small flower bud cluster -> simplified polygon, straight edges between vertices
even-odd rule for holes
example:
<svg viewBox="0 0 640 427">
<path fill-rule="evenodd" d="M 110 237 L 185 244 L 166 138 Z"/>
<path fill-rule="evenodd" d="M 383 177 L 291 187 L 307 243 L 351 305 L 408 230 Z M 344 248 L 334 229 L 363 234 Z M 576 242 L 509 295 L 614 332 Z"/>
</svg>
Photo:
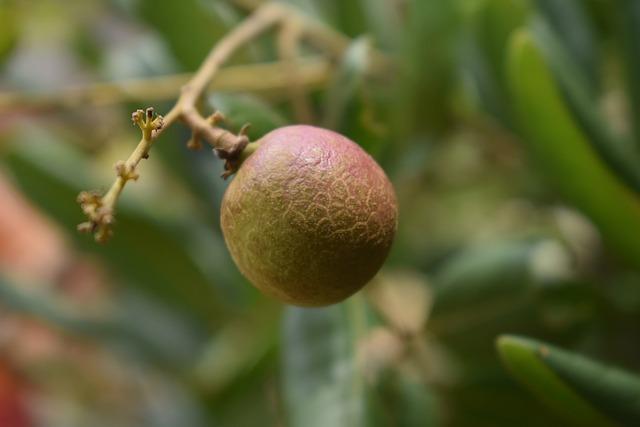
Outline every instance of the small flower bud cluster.
<svg viewBox="0 0 640 427">
<path fill-rule="evenodd" d="M 138 109 L 131 116 L 133 123 L 141 129 L 143 136 L 142 143 L 146 143 L 145 150 L 139 155 L 126 161 L 118 161 L 115 165 L 117 179 L 109 191 L 104 195 L 94 191 L 84 191 L 79 194 L 77 200 L 88 221 L 78 224 L 78 231 L 83 232 L 89 232 L 94 234 L 96 241 L 104 243 L 113 235 L 112 226 L 114 222 L 114 216 L 115 204 L 123 187 L 131 180 L 136 181 L 139 177 L 136 168 L 141 158 L 148 158 L 148 148 L 155 132 L 161 129 L 163 125 L 163 118 L 159 115 L 155 115 L 153 107 L 145 110 Z"/>
</svg>

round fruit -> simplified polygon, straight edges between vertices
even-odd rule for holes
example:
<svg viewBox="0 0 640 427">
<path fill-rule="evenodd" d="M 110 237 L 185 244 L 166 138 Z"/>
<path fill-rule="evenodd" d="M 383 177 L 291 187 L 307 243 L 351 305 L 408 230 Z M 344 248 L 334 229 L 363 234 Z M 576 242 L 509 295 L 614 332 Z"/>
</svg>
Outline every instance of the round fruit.
<svg viewBox="0 0 640 427">
<path fill-rule="evenodd" d="M 342 301 L 360 289 L 376 274 L 388 254 L 397 227 L 397 203 L 393 187 L 378 164 L 354 142 L 335 132 L 311 126 L 299 125 L 280 128 L 269 133 L 256 142 L 257 148 L 243 163 L 224 195 L 221 212 L 221 225 L 225 240 L 233 258 L 240 270 L 258 289 L 287 303 L 303 306 L 322 306 Z"/>
</svg>

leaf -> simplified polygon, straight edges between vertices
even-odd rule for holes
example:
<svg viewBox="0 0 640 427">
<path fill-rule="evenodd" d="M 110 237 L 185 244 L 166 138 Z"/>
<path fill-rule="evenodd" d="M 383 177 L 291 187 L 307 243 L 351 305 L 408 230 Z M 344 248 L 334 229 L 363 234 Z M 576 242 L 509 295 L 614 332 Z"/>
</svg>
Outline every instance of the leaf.
<svg viewBox="0 0 640 427">
<path fill-rule="evenodd" d="M 419 425 L 425 427 L 438 425 L 438 413 L 437 402 L 434 395 L 423 383 L 407 375 L 399 377 L 396 387 L 398 409 L 394 412 L 398 418 L 397 427 L 410 427 Z"/>
<path fill-rule="evenodd" d="M 583 69 L 571 59 L 555 35 L 543 22 L 538 21 L 534 29 L 538 47 L 542 50 L 558 82 L 568 106 L 573 114 L 577 123 L 588 138 L 587 139 L 603 160 L 631 188 L 640 194 L 640 170 L 637 166 L 640 162 L 640 155 L 630 140 L 621 136 L 614 134 L 605 121 L 597 107 L 598 101 L 595 91 L 590 85 L 588 77 Z"/>
<path fill-rule="evenodd" d="M 505 54 L 511 34 L 525 24 L 530 12 L 530 8 L 527 1 L 517 0 L 483 0 L 478 3 L 471 16 L 471 27 L 474 37 L 484 53 L 492 70 L 498 81 L 504 79 L 504 65 Z"/>
<path fill-rule="evenodd" d="M 0 276 L 0 300 L 4 306 L 15 312 L 35 317 L 69 332 L 81 335 L 97 337 L 109 335 L 112 331 L 113 325 L 107 321 L 83 318 L 75 318 L 64 312 L 58 306 L 53 304 L 51 297 L 46 298 L 40 295 L 36 296 L 20 290 L 20 287 L 10 282 L 5 278 Z"/>
<path fill-rule="evenodd" d="M 22 134 L 20 142 L 12 145 L 12 149 L 5 158 L 6 163 L 23 192 L 67 231 L 81 250 L 100 255 L 124 277 L 127 284 L 139 288 L 149 296 L 160 300 L 192 319 L 194 329 L 211 327 L 213 321 L 221 318 L 227 310 L 219 301 L 220 295 L 210 278 L 206 276 L 189 248 L 190 236 L 202 232 L 202 228 L 191 228 L 186 224 L 157 218 L 129 205 L 123 199 L 118 208 L 117 235 L 106 245 L 97 245 L 91 237 L 77 233 L 74 226 L 84 220 L 75 200 L 82 186 L 91 187 L 94 181 L 86 168 L 88 161 L 79 153 L 49 135 L 45 140 L 42 134 Z"/>
<path fill-rule="evenodd" d="M 566 48 L 573 61 L 586 77 L 590 86 L 597 87 L 600 79 L 599 73 L 600 69 L 600 54 L 596 40 L 596 35 L 593 29 L 584 5 L 585 1 L 577 0 L 565 0 L 561 1 L 551 0 L 535 0 L 538 8 Z"/>
<path fill-rule="evenodd" d="M 19 36 L 19 30 L 20 21 L 19 10 L 16 1 L 7 1 L 0 9 L 0 68 L 3 65 L 13 51 L 17 43 Z"/>
<path fill-rule="evenodd" d="M 435 301 L 434 312 L 451 310 L 452 308 L 471 304 L 481 298 L 489 298 L 493 295 L 499 295 L 512 292 L 520 294 L 526 290 L 527 284 L 531 282 L 531 258 L 536 242 L 530 241 L 516 241 L 468 248 L 463 250 L 437 270 L 433 278 L 435 294 Z"/>
<path fill-rule="evenodd" d="M 366 425 L 365 418 L 365 395 L 363 379 L 356 368 L 354 334 L 358 322 L 353 313 L 357 300 L 351 300 L 345 303 L 325 308 L 313 309 L 290 307 L 286 310 L 284 322 L 283 362 L 284 402 L 288 420 L 287 425 L 294 427 L 332 426 L 337 427 L 345 426 L 354 427 Z"/>
<path fill-rule="evenodd" d="M 71 304 L 65 302 L 62 295 L 55 295 L 45 292 L 24 291 L 23 286 L 0 276 L 0 301 L 4 307 L 18 314 L 31 317 L 45 323 L 49 326 L 80 338 L 94 340 L 103 345 L 118 349 L 126 348 L 133 351 L 137 356 L 141 356 L 166 368 L 171 367 L 172 369 L 185 363 L 190 359 L 201 339 L 195 331 L 179 324 L 179 319 L 172 317 L 168 318 L 155 309 L 150 309 L 149 304 L 143 309 L 138 303 L 136 315 L 129 315 L 123 308 L 129 305 L 129 298 L 119 298 L 119 309 L 98 315 L 79 314 L 77 309 Z M 167 320 L 171 320 L 171 327 L 158 330 L 158 325 Z M 154 322 L 153 328 L 145 328 L 140 316 L 148 323 Z M 46 289 L 53 289 L 50 285 Z"/>
<path fill-rule="evenodd" d="M 358 37 L 367 32 L 366 24 L 366 20 L 364 12 L 364 8 L 360 0 L 341 0 L 336 2 L 335 1 L 334 12 L 334 26 L 350 37 Z"/>
<path fill-rule="evenodd" d="M 372 47 L 370 38 L 360 37 L 352 42 L 344 54 L 336 72 L 326 92 L 323 126 L 337 131 L 357 142 L 366 151 L 374 157 L 379 156 L 384 144 L 388 139 L 389 130 L 383 125 L 386 112 L 384 88 L 367 77 L 369 71 Z"/>
<path fill-rule="evenodd" d="M 398 372 L 389 374 L 376 388 L 377 402 L 380 407 L 380 413 L 375 416 L 374 426 L 383 426 L 392 425 L 398 427 L 412 427 L 416 426 L 429 427 L 441 425 L 436 396 L 425 384 L 413 375 Z"/>
<path fill-rule="evenodd" d="M 368 38 L 362 37 L 353 41 L 349 46 L 344 54 L 340 64 L 329 86 L 326 91 L 326 99 L 324 103 L 324 115 L 323 126 L 327 128 L 336 129 L 341 129 L 345 124 L 350 122 L 345 117 L 346 110 L 361 87 L 365 79 L 364 75 L 369 65 L 370 54 L 372 49 L 371 42 Z"/>
<path fill-rule="evenodd" d="M 640 201 L 606 167 L 593 150 L 572 118 L 559 93 L 551 74 L 528 32 L 523 30 L 514 34 L 510 46 L 507 74 L 509 79 L 511 96 L 517 116 L 519 128 L 525 142 L 537 163 L 564 197 L 583 211 L 597 226 L 605 239 L 630 264 L 640 268 L 640 242 L 634 230 L 640 230 Z"/>
<path fill-rule="evenodd" d="M 454 52 L 458 34 L 459 22 L 458 1 L 435 1 L 411 0 L 407 4 L 405 29 L 403 33 L 400 70 L 402 74 L 399 80 L 399 97 L 396 107 L 397 118 L 401 132 L 409 132 L 413 130 L 429 134 L 441 132 L 451 124 L 451 112 L 455 74 L 454 67 L 455 61 Z"/>
<path fill-rule="evenodd" d="M 614 424 L 602 414 L 622 425 L 629 426 L 640 424 L 640 378 L 618 369 L 609 367 L 586 358 L 531 339 L 506 335 L 498 338 L 497 347 L 503 361 L 513 375 L 533 392 L 538 398 L 576 424 L 582 426 L 605 426 Z"/>
<path fill-rule="evenodd" d="M 531 269 L 532 259 L 540 240 L 530 240 L 501 242 L 466 248 L 455 254 L 434 272 L 430 281 L 433 285 L 434 297 L 434 304 L 428 324 L 430 329 L 442 337 L 449 337 L 470 330 L 474 337 L 481 333 L 485 333 L 493 324 L 500 329 L 507 318 L 511 323 L 529 315 L 535 296 L 534 278 Z"/>
<path fill-rule="evenodd" d="M 199 357 L 194 369 L 194 374 L 199 384 L 206 389 L 208 399 L 214 398 L 228 390 L 251 374 L 254 369 L 272 353 L 276 346 L 281 311 L 278 303 L 263 298 L 250 312 L 226 323 L 209 341 Z"/>
<path fill-rule="evenodd" d="M 142 0 L 137 3 L 136 13 L 145 21 L 161 33 L 164 39 L 178 60 L 184 65 L 187 70 L 192 70 L 196 69 L 216 42 L 226 33 L 233 21 L 228 21 L 213 7 L 206 7 L 206 2 L 195 0 L 182 0 L 178 2 L 170 0 Z"/>
<path fill-rule="evenodd" d="M 626 85 L 632 112 L 630 119 L 634 132 L 636 149 L 640 150 L 640 45 L 637 40 L 640 40 L 640 2 L 633 0 L 618 0 L 612 4 L 617 5 L 619 31 L 624 54 L 622 57 L 626 73 Z"/>
<path fill-rule="evenodd" d="M 324 107 L 322 126 L 340 132 L 358 143 L 369 153 L 375 157 L 379 154 L 388 138 L 388 130 L 383 123 L 386 107 L 385 92 L 380 83 L 374 81 L 366 75 L 370 70 L 372 49 L 371 40 L 367 37 L 361 37 L 354 40 L 345 52 L 325 93 L 323 101 Z"/>
<path fill-rule="evenodd" d="M 477 3 L 469 15 L 469 33 L 467 37 L 463 59 L 465 67 L 474 79 L 480 100 L 485 108 L 499 119 L 508 127 L 512 127 L 512 120 L 510 116 L 509 105 L 506 99 L 505 74 L 504 66 L 506 50 L 512 32 L 523 25 L 528 17 L 530 8 L 527 1 L 517 0 L 482 0 Z"/>
<path fill-rule="evenodd" d="M 365 31 L 374 39 L 374 45 L 386 50 L 394 51 L 399 45 L 401 32 L 397 30 L 402 24 L 402 17 L 399 9 L 395 3 L 384 0 L 357 0 L 360 4 L 365 20 L 366 27 Z"/>
</svg>

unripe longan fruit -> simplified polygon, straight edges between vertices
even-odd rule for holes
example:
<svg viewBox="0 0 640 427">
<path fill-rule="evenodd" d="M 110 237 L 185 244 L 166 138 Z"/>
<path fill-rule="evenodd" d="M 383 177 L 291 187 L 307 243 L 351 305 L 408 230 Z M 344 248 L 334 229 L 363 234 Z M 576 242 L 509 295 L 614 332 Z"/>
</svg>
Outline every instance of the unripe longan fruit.
<svg viewBox="0 0 640 427">
<path fill-rule="evenodd" d="M 278 128 L 259 139 L 257 148 L 243 163 L 227 189 L 222 201 L 221 224 L 226 243 L 235 262 L 242 273 L 258 289 L 287 303 L 302 306 L 322 306 L 340 302 L 362 288 L 379 270 L 389 252 L 397 226 L 397 205 L 394 189 L 383 171 L 373 158 L 348 138 L 329 130 L 303 125 Z"/>
</svg>

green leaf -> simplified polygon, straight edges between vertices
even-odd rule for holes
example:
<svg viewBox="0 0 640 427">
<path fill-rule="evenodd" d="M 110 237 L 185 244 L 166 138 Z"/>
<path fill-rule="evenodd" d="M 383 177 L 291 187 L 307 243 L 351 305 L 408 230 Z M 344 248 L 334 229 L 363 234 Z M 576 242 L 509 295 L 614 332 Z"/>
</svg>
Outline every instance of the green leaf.
<svg viewBox="0 0 640 427">
<path fill-rule="evenodd" d="M 496 343 L 503 361 L 514 377 L 524 384 L 541 400 L 577 425 L 584 426 L 608 426 L 613 424 L 607 417 L 625 426 L 639 425 L 640 421 L 640 378 L 618 369 L 606 366 L 586 358 L 531 339 L 514 336 L 501 336 Z"/>
<path fill-rule="evenodd" d="M 536 242 L 530 241 L 505 242 L 491 245 L 485 243 L 481 246 L 468 248 L 455 255 L 435 272 L 433 279 L 435 294 L 434 314 L 440 311 L 446 312 L 453 308 L 468 305 L 476 301 L 480 298 L 490 298 L 494 295 L 503 295 L 509 293 L 521 293 L 526 290 L 527 284 L 531 282 L 531 258 Z"/>
<path fill-rule="evenodd" d="M 378 157 L 389 138 L 389 129 L 384 125 L 385 117 L 388 113 L 388 94 L 379 82 L 375 82 L 366 74 L 370 71 L 372 47 L 370 37 L 361 37 L 354 40 L 345 52 L 327 89 L 323 100 L 324 108 L 322 126 L 340 132 L 355 141 L 374 157 Z"/>
<path fill-rule="evenodd" d="M 427 427 L 437 426 L 441 424 L 436 397 L 426 384 L 413 375 L 400 372 L 390 373 L 375 388 L 375 402 L 379 408 L 373 408 L 379 410 L 379 414 L 374 412 L 375 417 L 373 426 L 387 426 L 391 421 L 393 426 L 400 427 L 412 427 L 416 426 Z"/>
<path fill-rule="evenodd" d="M 326 91 L 326 99 L 324 103 L 324 112 L 323 127 L 340 130 L 350 121 L 345 116 L 346 111 L 349 106 L 353 102 L 365 79 L 364 75 L 368 67 L 372 47 L 370 39 L 362 37 L 353 41 L 344 53 L 342 60 L 329 86 Z"/>
<path fill-rule="evenodd" d="M 471 330 L 476 336 L 478 330 L 486 331 L 490 324 L 501 327 L 506 318 L 511 322 L 515 321 L 514 316 L 519 318 L 527 316 L 535 296 L 534 279 L 531 267 L 533 257 L 539 240 L 499 242 L 492 244 L 485 243 L 479 246 L 466 248 L 456 253 L 433 273 L 432 279 L 434 294 L 434 303 L 429 322 L 430 330 L 436 331 L 441 336 L 449 336 L 453 333 Z"/>
<path fill-rule="evenodd" d="M 363 379 L 356 368 L 354 334 L 357 334 L 358 317 L 356 300 L 322 309 L 311 309 L 292 307 L 286 309 L 284 323 L 283 375 L 285 407 L 288 420 L 287 425 L 294 427 L 335 426 L 356 427 L 365 425 L 365 395 Z"/>
<path fill-rule="evenodd" d="M 451 110 L 456 72 L 454 70 L 455 59 L 454 52 L 458 36 L 459 18 L 458 1 L 435 1 L 413 0 L 407 3 L 406 22 L 403 34 L 400 69 L 402 73 L 399 83 L 399 97 L 396 109 L 398 123 L 402 132 L 410 132 L 414 130 L 428 134 L 441 132 L 451 124 Z"/>
<path fill-rule="evenodd" d="M 244 380 L 253 373 L 254 369 L 272 353 L 276 346 L 280 323 L 281 306 L 276 302 L 262 298 L 248 313 L 226 323 L 209 341 L 199 357 L 193 372 L 196 380 L 207 393 L 208 399 L 217 397 Z"/>
<path fill-rule="evenodd" d="M 65 301 L 64 296 L 41 290 L 46 289 L 53 290 L 52 286 L 38 286 L 39 291 L 26 291 L 24 286 L 0 276 L 0 301 L 4 307 L 15 313 L 33 318 L 57 329 L 80 338 L 93 340 L 100 344 L 118 349 L 126 348 L 133 351 L 136 356 L 141 356 L 166 368 L 174 368 L 189 361 L 202 339 L 192 328 L 188 329 L 174 316 L 168 318 L 156 310 L 149 310 L 149 304 L 142 310 L 137 306 L 138 311 L 132 317 L 125 308 L 129 305 L 128 298 L 120 296 L 118 309 L 97 315 L 82 312 L 69 301 Z M 158 330 L 158 323 L 169 320 L 172 327 Z M 144 322 L 153 323 L 154 328 L 145 328 Z M 36 288 L 29 285 L 30 289 Z M 143 315 L 144 321 L 140 321 Z"/>
<path fill-rule="evenodd" d="M 361 4 L 360 0 L 342 0 L 335 2 L 334 11 L 335 18 L 333 24 L 337 28 L 338 28 L 348 36 L 351 37 L 356 37 L 361 35 L 366 32 L 366 22 L 363 5 Z"/>
<path fill-rule="evenodd" d="M 581 0 L 535 0 L 538 8 L 549 24 L 558 35 L 561 41 L 578 67 L 587 78 L 591 86 L 597 86 L 600 79 L 599 73 L 600 69 L 600 54 L 596 37 L 584 5 L 585 1 Z"/>
<path fill-rule="evenodd" d="M 19 11 L 16 1 L 8 1 L 0 7 L 0 67 L 4 64 L 5 60 L 9 57 L 17 43 L 19 35 L 19 24 L 20 20 Z"/>
<path fill-rule="evenodd" d="M 513 31 L 522 26 L 528 17 L 530 8 L 528 1 L 516 0 L 480 0 L 469 13 L 469 32 L 466 42 L 466 50 L 463 59 L 465 66 L 474 78 L 479 98 L 486 109 L 498 118 L 508 127 L 512 126 L 509 108 L 509 104 L 506 100 L 505 74 L 504 65 L 507 45 Z"/>
<path fill-rule="evenodd" d="M 520 0 L 481 0 L 471 14 L 471 29 L 474 37 L 487 58 L 493 73 L 500 82 L 504 77 L 504 66 L 505 54 L 511 34 L 526 23 L 530 10 L 528 2 Z"/>
<path fill-rule="evenodd" d="M 621 183 L 601 161 L 573 120 L 567 107 L 564 103 L 551 74 L 542 56 L 529 33 L 523 30 L 513 35 L 510 46 L 507 73 L 510 85 L 510 91 L 523 139 L 538 164 L 564 197 L 588 215 L 601 231 L 604 237 L 630 264 L 640 268 L 640 242 L 634 230 L 640 230 L 640 200 Z"/>
<path fill-rule="evenodd" d="M 611 169 L 631 188 L 640 194 L 640 153 L 629 139 L 614 134 L 599 112 L 597 95 L 592 87 L 585 72 L 578 63 L 574 62 L 551 29 L 541 21 L 537 21 L 534 29 L 538 47 L 543 51 L 547 60 L 557 79 L 567 104 L 574 116 L 577 123 L 588 138 L 589 142 Z"/>
<path fill-rule="evenodd" d="M 74 317 L 60 308 L 58 304 L 54 304 L 52 296 L 38 295 L 32 295 L 33 292 L 28 293 L 15 284 L 10 282 L 5 278 L 0 276 L 0 300 L 4 307 L 21 314 L 31 316 L 42 320 L 51 325 L 56 326 L 65 331 L 81 335 L 96 337 L 104 337 L 110 335 L 113 331 L 113 324 L 106 320 L 82 318 L 78 316 Z M 44 292 L 39 292 L 39 294 L 44 294 Z"/>
<path fill-rule="evenodd" d="M 227 31 L 234 20 L 229 21 L 214 8 L 217 1 L 210 7 L 206 7 L 206 3 L 198 0 L 182 0 L 178 2 L 170 0 L 142 0 L 137 3 L 137 14 L 160 33 L 178 60 L 189 70 L 193 70 L 197 68 L 212 47 Z"/>
<path fill-rule="evenodd" d="M 626 81 L 632 113 L 630 119 L 635 135 L 636 148 L 640 151 L 640 43 L 637 42 L 640 40 L 640 3 L 636 0 L 618 0 L 612 3 L 617 6 L 619 30 L 623 48 L 623 60 L 626 73 Z"/>
<path fill-rule="evenodd" d="M 361 6 L 365 20 L 367 34 L 373 37 L 375 46 L 379 46 L 383 49 L 394 51 L 399 46 L 401 32 L 397 30 L 402 24 L 402 17 L 399 9 L 395 3 L 384 0 L 352 0 L 359 2 Z"/>
</svg>

